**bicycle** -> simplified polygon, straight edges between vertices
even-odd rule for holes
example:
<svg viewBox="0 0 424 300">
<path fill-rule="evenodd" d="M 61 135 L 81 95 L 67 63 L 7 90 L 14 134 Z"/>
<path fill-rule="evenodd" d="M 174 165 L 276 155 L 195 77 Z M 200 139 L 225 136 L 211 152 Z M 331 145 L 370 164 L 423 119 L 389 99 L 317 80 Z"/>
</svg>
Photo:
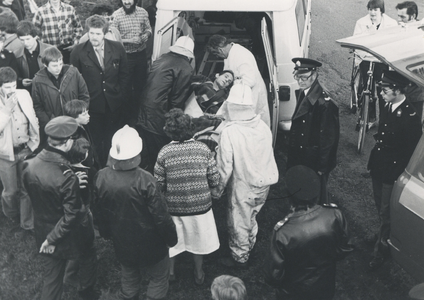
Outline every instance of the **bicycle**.
<svg viewBox="0 0 424 300">
<path fill-rule="evenodd" d="M 364 148 L 366 132 L 374 125 L 374 122 L 370 122 L 369 114 L 370 108 L 370 104 L 378 100 L 376 84 L 373 79 L 375 62 L 380 62 L 376 58 L 367 56 L 365 59 L 354 53 L 354 58 L 351 77 L 351 90 L 350 109 L 352 113 L 357 113 L 358 116 L 357 121 L 356 129 L 358 133 L 357 153 L 361 154 Z M 355 63 L 355 58 L 361 59 L 363 61 L 369 61 L 369 68 L 367 72 L 367 77 L 366 84 L 364 87 L 364 80 L 363 80 L 359 64 Z M 376 110 L 376 117 L 378 114 Z"/>
</svg>

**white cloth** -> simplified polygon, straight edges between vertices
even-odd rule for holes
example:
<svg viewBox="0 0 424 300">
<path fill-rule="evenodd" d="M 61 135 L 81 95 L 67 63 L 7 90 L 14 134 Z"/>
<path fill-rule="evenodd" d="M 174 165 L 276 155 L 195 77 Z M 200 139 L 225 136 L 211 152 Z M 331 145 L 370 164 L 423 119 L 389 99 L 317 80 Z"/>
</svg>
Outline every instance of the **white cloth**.
<svg viewBox="0 0 424 300">
<path fill-rule="evenodd" d="M 175 224 L 178 238 L 178 243 L 173 247 L 169 249 L 169 256 L 173 257 L 185 251 L 198 255 L 203 255 L 211 253 L 217 250 L 220 245 L 214 217 L 212 209 L 206 213 L 201 215 L 185 216 L 171 216 Z"/>
<path fill-rule="evenodd" d="M 224 70 L 230 70 L 234 72 L 235 78 L 240 77 L 243 83 L 252 88 L 252 96 L 255 107 L 255 113 L 261 116 L 266 125 L 270 126 L 270 115 L 268 103 L 268 96 L 265 84 L 259 70 L 254 56 L 249 50 L 238 44 L 233 43 L 228 55 L 227 59 L 224 60 Z"/>
</svg>

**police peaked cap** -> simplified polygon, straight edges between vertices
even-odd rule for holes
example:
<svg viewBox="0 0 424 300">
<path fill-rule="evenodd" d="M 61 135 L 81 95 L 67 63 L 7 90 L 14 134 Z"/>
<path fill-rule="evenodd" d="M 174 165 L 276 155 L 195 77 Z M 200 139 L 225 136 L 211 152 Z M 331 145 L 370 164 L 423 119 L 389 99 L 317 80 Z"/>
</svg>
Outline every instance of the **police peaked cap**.
<svg viewBox="0 0 424 300">
<path fill-rule="evenodd" d="M 45 127 L 45 134 L 54 139 L 66 139 L 70 137 L 76 132 L 78 128 L 78 124 L 74 118 L 67 116 L 59 116 L 49 121 Z"/>
<path fill-rule="evenodd" d="M 297 199 L 301 201 L 311 202 L 319 196 L 321 186 L 320 179 L 316 172 L 310 168 L 303 165 L 298 165 L 289 169 L 286 173 L 286 183 L 288 192 L 290 197 Z"/>
<path fill-rule="evenodd" d="M 409 81 L 409 80 L 397 72 L 395 71 L 385 71 L 382 76 L 381 81 L 378 82 L 379 85 L 384 86 L 394 86 L 402 88 L 408 86 L 410 82 Z"/>
<path fill-rule="evenodd" d="M 311 59 L 305 58 L 301 58 L 297 57 L 299 58 L 293 58 L 292 61 L 295 65 L 294 69 L 300 73 L 305 73 L 311 71 L 315 71 L 316 69 L 317 68 L 323 66 L 321 65 L 323 64 L 318 61 Z"/>
</svg>

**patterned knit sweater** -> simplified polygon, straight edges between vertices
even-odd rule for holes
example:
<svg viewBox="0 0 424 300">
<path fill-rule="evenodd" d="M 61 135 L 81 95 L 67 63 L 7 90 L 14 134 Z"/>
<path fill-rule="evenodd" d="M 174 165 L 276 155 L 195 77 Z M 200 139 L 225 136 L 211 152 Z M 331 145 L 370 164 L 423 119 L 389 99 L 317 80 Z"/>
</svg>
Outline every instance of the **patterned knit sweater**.
<svg viewBox="0 0 424 300">
<path fill-rule="evenodd" d="M 218 185 L 220 177 L 216 166 L 216 162 L 208 147 L 202 143 L 192 139 L 184 142 L 172 142 L 164 146 L 159 153 L 158 157 L 154 170 L 154 174 L 159 183 L 164 185 L 165 194 L 170 214 L 176 216 L 199 215 L 205 213 L 210 210 L 212 204 L 210 188 Z"/>
</svg>

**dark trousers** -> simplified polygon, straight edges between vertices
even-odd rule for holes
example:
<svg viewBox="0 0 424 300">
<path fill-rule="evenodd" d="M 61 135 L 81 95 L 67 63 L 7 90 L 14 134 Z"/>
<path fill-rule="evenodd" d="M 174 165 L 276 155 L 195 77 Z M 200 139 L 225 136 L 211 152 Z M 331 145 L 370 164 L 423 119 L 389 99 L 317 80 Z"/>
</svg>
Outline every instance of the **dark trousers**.
<svg viewBox="0 0 424 300">
<path fill-rule="evenodd" d="M 41 300 L 57 300 L 61 299 L 63 288 L 63 284 L 66 266 L 69 260 L 52 257 L 47 255 L 42 255 L 42 262 L 44 270 L 43 273 L 44 282 L 42 291 Z M 93 288 L 96 282 L 97 274 L 97 259 L 94 244 L 78 259 L 79 269 L 78 280 L 79 278 L 79 293 Z"/>
<path fill-rule="evenodd" d="M 120 109 L 112 113 L 108 107 L 105 113 L 94 113 L 90 112 L 90 121 L 88 125 L 92 138 L 94 149 L 98 155 L 99 161 L 101 167 L 105 167 L 107 161 L 108 155 L 111 145 L 111 141 L 114 134 L 120 127 L 121 113 L 121 109 Z"/>
<path fill-rule="evenodd" d="M 154 300 L 165 299 L 169 288 L 169 276 L 170 260 L 168 254 L 166 257 L 154 265 L 142 268 L 136 265 L 132 266 L 125 266 L 121 264 L 121 283 L 120 298 L 125 300 L 130 299 L 138 300 L 139 296 L 141 277 L 143 271 L 150 278 L 146 294 L 147 300 Z"/>
<path fill-rule="evenodd" d="M 126 117 L 126 122 L 133 125 L 137 119 L 139 110 L 140 103 L 140 98 L 142 91 L 147 79 L 147 63 L 146 50 L 139 52 L 131 53 L 127 53 L 128 66 L 130 75 L 131 88 L 128 92 L 129 105 L 126 106 L 124 114 Z"/>
<path fill-rule="evenodd" d="M 390 236 L 390 200 L 393 187 L 393 184 L 388 184 L 384 183 L 381 179 L 371 174 L 372 180 L 374 199 L 379 216 L 380 222 L 380 226 L 378 234 L 378 238 L 374 247 L 374 251 L 373 256 L 378 257 L 388 255 L 389 249 L 387 241 Z"/>
<path fill-rule="evenodd" d="M 141 154 L 141 164 L 139 166 L 153 174 L 154 167 L 157 159 L 158 154 L 164 145 L 168 144 L 171 140 L 169 137 L 156 134 L 138 127 L 137 129 L 139 134 L 143 141 L 143 148 Z"/>
<path fill-rule="evenodd" d="M 328 194 L 327 184 L 329 175 L 328 173 L 323 173 L 325 174 L 319 175 L 321 184 L 321 188 L 319 201 L 318 204 L 327 204 L 329 203 Z"/>
</svg>

